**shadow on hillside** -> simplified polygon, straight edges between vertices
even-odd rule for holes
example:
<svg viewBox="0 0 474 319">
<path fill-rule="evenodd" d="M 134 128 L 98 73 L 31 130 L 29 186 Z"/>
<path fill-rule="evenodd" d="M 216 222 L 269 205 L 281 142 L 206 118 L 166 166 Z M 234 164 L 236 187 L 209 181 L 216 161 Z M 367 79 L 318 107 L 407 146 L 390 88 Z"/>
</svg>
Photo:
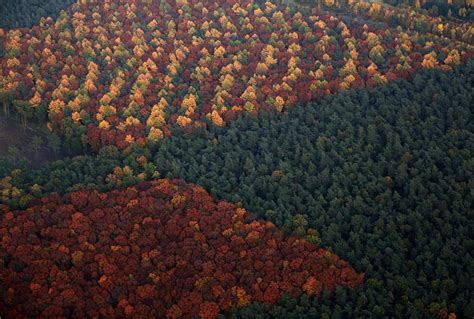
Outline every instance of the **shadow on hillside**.
<svg viewBox="0 0 474 319">
<path fill-rule="evenodd" d="M 55 135 L 49 133 L 35 124 L 29 123 L 26 129 L 17 121 L 13 118 L 8 118 L 4 116 L 0 116 L 0 158 L 4 158 L 13 165 L 26 164 L 34 168 L 38 168 L 45 162 L 57 160 L 64 157 L 60 150 L 60 139 Z"/>
</svg>

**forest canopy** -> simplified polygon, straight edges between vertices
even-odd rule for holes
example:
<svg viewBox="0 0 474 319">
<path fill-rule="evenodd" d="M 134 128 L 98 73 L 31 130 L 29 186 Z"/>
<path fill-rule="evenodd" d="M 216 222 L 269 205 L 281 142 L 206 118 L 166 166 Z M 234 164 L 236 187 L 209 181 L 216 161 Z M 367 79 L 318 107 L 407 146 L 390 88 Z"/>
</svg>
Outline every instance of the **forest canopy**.
<svg viewBox="0 0 474 319">
<path fill-rule="evenodd" d="M 0 100 L 2 123 L 17 123 L 22 134 L 6 136 L 16 141 L 0 148 L 0 197 L 0 317 L 67 317 L 268 318 L 472 318 L 474 314 L 473 170 L 474 126 L 473 114 L 474 27 L 461 7 L 455 17 L 408 6 L 392 6 L 374 2 L 327 0 L 285 5 L 270 1 L 158 0 L 82 0 L 72 3 L 44 2 L 51 17 L 39 19 L 25 7 L 34 2 L 18 2 L 26 14 L 10 9 L 0 29 Z"/>
<path fill-rule="evenodd" d="M 80 157 L 48 165 L 37 171 L 4 172 L 3 185 L 17 191 L 2 199 L 15 206 L 27 199 L 57 191 L 61 193 L 86 188 L 109 190 L 159 176 L 176 177 L 203 185 L 214 197 L 241 204 L 261 218 L 273 222 L 287 233 L 306 238 L 327 248 L 348 261 L 358 270 L 366 273 L 367 282 L 357 292 L 349 289 L 338 289 L 335 296 L 316 300 L 283 298 L 271 312 L 265 305 L 258 304 L 233 312 L 234 316 L 248 317 L 251 313 L 284 317 L 310 312 L 319 317 L 326 313 L 338 313 L 344 317 L 363 317 L 372 314 L 400 317 L 409 315 L 434 317 L 452 312 L 469 317 L 473 310 L 471 265 L 473 261 L 469 252 L 472 247 L 470 215 L 472 172 L 470 150 L 474 144 L 471 107 L 473 102 L 471 77 L 473 65 L 471 61 L 451 72 L 428 70 L 418 73 L 412 81 L 400 80 L 385 86 L 344 92 L 325 98 L 315 105 L 298 105 L 284 113 L 262 113 L 257 117 L 249 115 L 236 120 L 227 129 L 213 126 L 190 133 L 178 127 L 156 147 L 144 150 L 138 146 L 123 154 L 114 147 L 105 148 L 95 157 Z"/>
</svg>

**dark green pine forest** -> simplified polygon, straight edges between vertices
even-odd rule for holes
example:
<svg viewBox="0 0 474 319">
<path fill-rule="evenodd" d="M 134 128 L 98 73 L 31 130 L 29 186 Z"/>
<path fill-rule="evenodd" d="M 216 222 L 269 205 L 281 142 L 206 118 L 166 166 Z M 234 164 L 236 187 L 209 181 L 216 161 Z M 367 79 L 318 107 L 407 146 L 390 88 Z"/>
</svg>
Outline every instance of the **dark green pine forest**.
<svg viewBox="0 0 474 319">
<path fill-rule="evenodd" d="M 73 0 L 5 0 L 0 2 L 0 28 L 16 28 L 31 27 L 38 24 L 41 18 L 48 17 L 55 19 L 64 8 L 74 2 Z"/>
<path fill-rule="evenodd" d="M 226 130 L 212 129 L 190 137 L 177 134 L 160 145 L 155 160 L 158 170 L 170 177 L 179 177 L 204 186 L 214 196 L 242 204 L 290 232 L 320 239 L 322 246 L 330 248 L 367 275 L 367 283 L 363 288 L 353 291 L 340 289 L 331 300 L 324 300 L 323 307 L 315 300 L 310 309 L 315 317 L 347 318 L 352 317 L 416 317 L 438 313 L 441 308 L 459 311 L 469 318 L 474 312 L 473 286 L 473 171 L 472 151 L 474 144 L 472 107 L 474 103 L 472 91 L 472 64 L 454 73 L 426 72 L 416 75 L 412 83 L 403 81 L 367 90 L 351 91 L 329 97 L 317 104 L 297 107 L 284 115 L 270 114 L 239 119 Z M 299 303 L 288 301 L 270 313 L 281 318 L 297 317 L 308 313 L 308 300 L 302 299 Z M 243 318 L 267 313 L 256 305 L 235 314 Z M 315 229 L 317 234 L 306 229 Z"/>
</svg>

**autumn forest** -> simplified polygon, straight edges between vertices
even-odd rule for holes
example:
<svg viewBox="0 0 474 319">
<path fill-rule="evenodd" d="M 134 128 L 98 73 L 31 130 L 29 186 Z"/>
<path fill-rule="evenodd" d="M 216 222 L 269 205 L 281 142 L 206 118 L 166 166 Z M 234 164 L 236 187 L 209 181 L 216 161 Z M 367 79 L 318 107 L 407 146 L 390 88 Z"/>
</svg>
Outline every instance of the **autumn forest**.
<svg viewBox="0 0 474 319">
<path fill-rule="evenodd" d="M 0 318 L 429 318 L 441 319 L 474 318 L 474 113 L 474 2 L 462 0 L 404 1 L 326 0 L 284 1 L 234 0 L 20 0 L 0 3 Z"/>
</svg>

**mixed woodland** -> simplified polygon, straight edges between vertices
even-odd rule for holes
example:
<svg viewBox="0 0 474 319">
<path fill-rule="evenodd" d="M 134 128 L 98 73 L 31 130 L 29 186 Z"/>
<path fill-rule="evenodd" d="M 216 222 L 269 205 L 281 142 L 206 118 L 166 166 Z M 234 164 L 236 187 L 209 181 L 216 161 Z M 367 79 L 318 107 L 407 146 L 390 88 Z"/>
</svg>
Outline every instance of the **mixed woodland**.
<svg viewBox="0 0 474 319">
<path fill-rule="evenodd" d="M 80 0 L 71 4 L 51 2 L 48 11 L 2 22 L 0 33 L 0 100 L 4 116 L 18 118 L 18 125 L 38 127 L 43 132 L 30 148 L 44 147 L 63 159 L 37 164 L 13 149 L 0 159 L 0 315 L 10 318 L 95 317 L 219 318 L 471 318 L 474 314 L 474 251 L 473 192 L 474 187 L 473 48 L 474 29 L 467 15 L 455 17 L 406 6 L 395 7 L 376 3 L 331 1 L 285 5 L 271 2 L 235 1 Z M 16 8 L 41 5 L 21 0 Z M 2 4 L 11 17 L 19 15 Z"/>
</svg>

